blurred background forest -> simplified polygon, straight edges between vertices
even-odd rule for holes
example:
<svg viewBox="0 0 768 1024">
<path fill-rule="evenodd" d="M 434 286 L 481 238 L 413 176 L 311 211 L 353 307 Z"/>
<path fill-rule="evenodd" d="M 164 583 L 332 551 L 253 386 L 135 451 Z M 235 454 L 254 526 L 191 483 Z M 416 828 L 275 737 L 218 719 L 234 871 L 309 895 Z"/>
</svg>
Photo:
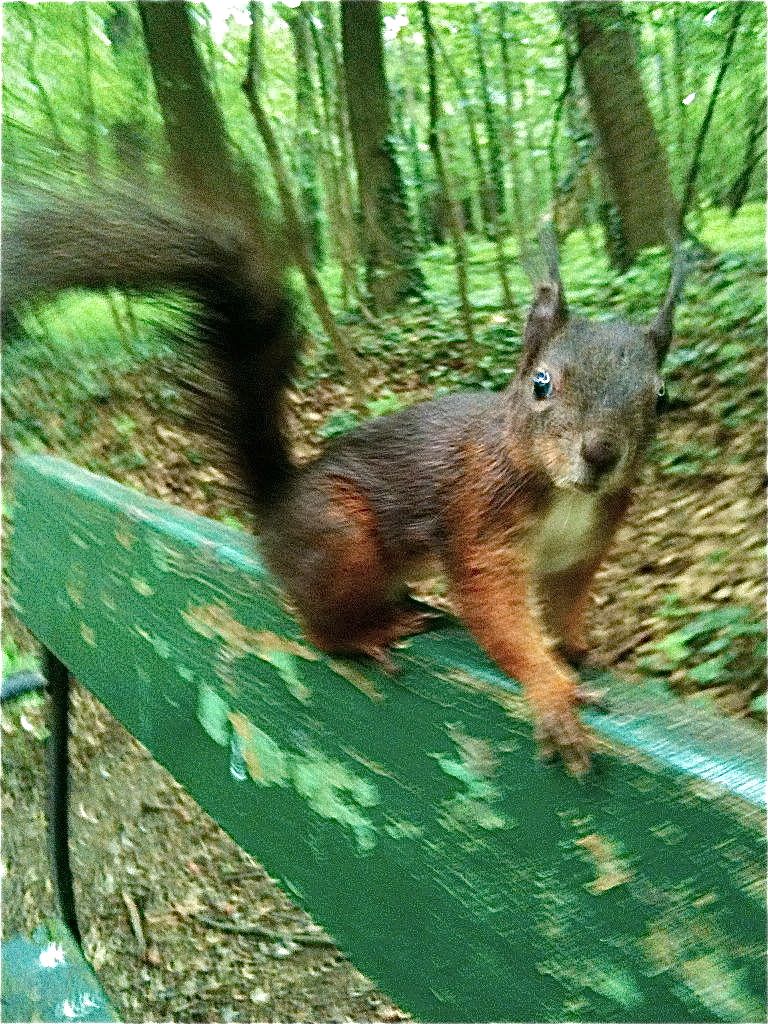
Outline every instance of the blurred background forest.
<svg viewBox="0 0 768 1024">
<path fill-rule="evenodd" d="M 542 215 L 554 218 L 570 304 L 585 315 L 650 319 L 667 284 L 670 240 L 687 236 L 700 258 L 677 316 L 677 338 L 665 366 L 670 408 L 654 443 L 633 514 L 600 581 L 594 615 L 596 653 L 617 670 L 736 715 L 765 715 L 763 615 L 764 539 L 765 5 L 758 3 L 444 3 L 220 2 L 191 4 L 180 21 L 173 4 L 4 3 L 3 168 L 5 197 L 26 187 L 138 174 L 162 179 L 172 158 L 162 118 L 173 98 L 155 95 L 154 77 L 167 73 L 172 44 L 195 44 L 187 105 L 188 140 L 197 138 L 201 162 L 215 163 L 218 147 L 229 147 L 273 217 L 290 227 L 293 280 L 306 337 L 299 378 L 292 391 L 290 427 L 300 459 L 363 418 L 448 390 L 503 387 L 513 371 L 537 256 L 536 231 Z M 73 294 L 31 310 L 25 321 L 26 343 L 5 354 L 4 450 L 46 450 L 232 525 L 248 526 L 246 513 L 184 410 L 184 397 L 175 383 L 170 335 L 187 314 L 183 304 L 115 292 L 103 297 Z M 168 964 L 144 964 L 146 992 L 135 993 L 120 926 L 89 941 L 112 951 L 113 989 L 124 993 L 123 1012 L 207 1019 L 206 989 L 169 981 Z M 318 972 L 256 1010 L 237 1004 L 230 1019 L 282 1019 L 304 1015 L 397 1019 L 355 982 L 328 996 L 329 1004 L 290 1001 Z M 28 641 L 12 624 L 4 633 L 5 672 L 30 664 Z M 34 698 L 23 710 L 2 713 L 10 744 L 36 728 Z M 92 736 L 116 735 L 99 710 L 82 697 L 84 721 Z M 212 954 L 204 966 L 212 985 L 228 967 Z M 217 119 L 205 118 L 211 96 Z"/>
</svg>

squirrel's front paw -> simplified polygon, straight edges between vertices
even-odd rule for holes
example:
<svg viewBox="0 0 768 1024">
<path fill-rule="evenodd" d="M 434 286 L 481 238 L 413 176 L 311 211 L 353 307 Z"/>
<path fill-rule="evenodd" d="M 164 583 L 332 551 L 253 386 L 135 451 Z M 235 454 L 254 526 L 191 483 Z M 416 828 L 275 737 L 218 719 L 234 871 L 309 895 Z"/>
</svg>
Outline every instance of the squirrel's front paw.
<svg viewBox="0 0 768 1024">
<path fill-rule="evenodd" d="M 590 770 L 591 754 L 594 744 L 591 734 L 578 717 L 577 708 L 581 695 L 579 688 L 574 688 L 569 695 L 558 694 L 558 700 L 545 703 L 538 702 L 534 710 L 534 733 L 542 758 L 549 759 L 559 756 L 568 772 L 577 777 L 583 777 Z"/>
</svg>

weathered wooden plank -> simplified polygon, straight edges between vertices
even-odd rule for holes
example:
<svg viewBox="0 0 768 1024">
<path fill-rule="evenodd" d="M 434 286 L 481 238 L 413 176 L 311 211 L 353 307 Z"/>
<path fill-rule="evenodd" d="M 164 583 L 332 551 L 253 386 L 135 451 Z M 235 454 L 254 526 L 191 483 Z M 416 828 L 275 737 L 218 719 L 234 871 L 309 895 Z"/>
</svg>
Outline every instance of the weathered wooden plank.
<svg viewBox="0 0 768 1024">
<path fill-rule="evenodd" d="M 760 1020 L 765 1017 L 763 742 L 757 730 L 609 681 L 615 713 L 590 717 L 605 746 L 584 785 L 537 760 L 520 696 L 461 630 L 453 626 L 413 639 L 397 657 L 403 672 L 391 679 L 371 665 L 328 659 L 307 644 L 254 555 L 249 537 L 151 500 L 58 460 L 31 456 L 14 464 L 13 600 L 20 618 L 130 729 L 244 848 L 256 855 L 364 971 L 405 1007 L 429 1020 Z"/>
</svg>

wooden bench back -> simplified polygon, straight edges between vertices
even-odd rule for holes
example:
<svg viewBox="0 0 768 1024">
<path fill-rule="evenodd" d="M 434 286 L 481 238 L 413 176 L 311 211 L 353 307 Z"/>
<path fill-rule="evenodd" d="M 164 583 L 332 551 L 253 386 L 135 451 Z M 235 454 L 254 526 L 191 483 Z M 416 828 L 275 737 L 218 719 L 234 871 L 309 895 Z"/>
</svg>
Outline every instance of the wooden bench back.
<svg viewBox="0 0 768 1024">
<path fill-rule="evenodd" d="M 49 457 L 17 459 L 12 474 L 14 505 L 10 566 L 13 605 L 20 619 L 130 730 L 244 849 L 255 855 L 365 972 L 405 1008 L 426 1020 L 764 1020 L 764 758 L 760 731 L 610 680 L 615 713 L 590 719 L 605 747 L 585 785 L 538 761 L 520 692 L 491 664 L 464 631 L 454 625 L 413 639 L 396 657 L 403 671 L 391 679 L 369 664 L 330 659 L 308 645 L 255 556 L 252 539 Z"/>
</svg>

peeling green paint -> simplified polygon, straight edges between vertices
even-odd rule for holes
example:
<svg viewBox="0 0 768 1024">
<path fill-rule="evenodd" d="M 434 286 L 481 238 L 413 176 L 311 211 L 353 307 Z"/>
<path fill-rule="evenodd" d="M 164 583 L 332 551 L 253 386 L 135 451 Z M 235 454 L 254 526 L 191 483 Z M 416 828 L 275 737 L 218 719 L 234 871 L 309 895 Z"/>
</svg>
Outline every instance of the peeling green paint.
<svg viewBox="0 0 768 1024">
<path fill-rule="evenodd" d="M 172 571 L 174 551 L 158 537 L 154 535 L 150 535 L 147 539 L 147 547 L 150 557 L 152 563 L 157 570 L 165 574 Z"/>
<path fill-rule="evenodd" d="M 464 734 L 457 726 L 448 724 L 446 728 L 451 738 L 458 748 L 459 759 L 453 759 L 441 754 L 431 754 L 446 774 L 460 781 L 466 790 L 442 801 L 438 819 L 445 828 L 465 830 L 472 827 L 488 830 L 503 828 L 507 823 L 506 819 L 496 812 L 492 805 L 501 799 L 501 789 L 490 780 L 496 770 L 496 760 L 491 747 L 487 741 Z"/>
<path fill-rule="evenodd" d="M 230 712 L 227 717 L 240 741 L 240 750 L 250 778 L 259 785 L 291 786 L 307 803 L 310 808 L 322 817 L 337 821 L 351 831 L 361 852 L 370 851 L 376 844 L 376 828 L 362 810 L 378 805 L 380 801 L 378 789 L 373 783 L 361 778 L 345 765 L 315 750 L 300 754 L 283 751 L 271 736 L 256 726 L 243 714 Z M 215 706 L 212 711 L 215 716 L 219 714 L 219 707 Z M 212 705 L 205 707 L 205 713 L 210 713 Z M 216 717 L 214 727 L 220 723 Z"/>
<path fill-rule="evenodd" d="M 252 780 L 263 785 L 286 785 L 288 781 L 288 763 L 287 756 L 269 735 L 257 727 L 245 716 L 239 713 L 230 713 L 228 717 L 235 732 L 241 740 L 241 750 L 249 774 Z"/>
<path fill-rule="evenodd" d="M 634 872 L 622 854 L 619 845 L 615 842 L 594 832 L 575 840 L 575 845 L 584 850 L 586 859 L 594 868 L 596 877 L 585 886 L 588 891 L 596 895 L 602 894 L 628 882 L 633 878 Z"/>
<path fill-rule="evenodd" d="M 684 984 L 704 1007 L 720 1019 L 734 1021 L 749 1021 L 761 1019 L 763 1011 L 758 1002 L 750 997 L 743 984 L 744 972 L 738 970 L 731 963 L 724 963 L 711 953 L 683 961 L 678 968 L 679 974 Z"/>
<path fill-rule="evenodd" d="M 721 1021 L 747 1021 L 763 1019 L 764 1011 L 750 994 L 742 980 L 743 974 L 730 959 L 723 956 L 722 947 L 718 942 L 717 951 L 702 948 L 701 937 L 685 929 L 683 922 L 678 922 L 674 925 L 655 927 L 644 939 L 643 946 L 650 959 L 657 964 L 658 969 L 671 972 L 694 1000 Z"/>
<path fill-rule="evenodd" d="M 310 807 L 322 816 L 338 821 L 352 831 L 360 852 L 370 851 L 376 844 L 376 830 L 372 822 L 359 809 L 376 806 L 381 801 L 376 785 L 358 777 L 344 765 L 315 751 L 302 757 L 293 756 L 291 767 L 293 782 L 298 793 L 306 799 Z"/>
<path fill-rule="evenodd" d="M 629 1011 L 643 1002 L 643 996 L 632 976 L 626 969 L 614 963 L 608 961 L 604 962 L 594 962 L 584 969 L 584 976 L 588 981 L 588 987 L 619 1005 L 625 1010 Z"/>
<path fill-rule="evenodd" d="M 170 647 L 167 641 L 162 637 L 156 634 L 152 633 L 137 625 L 134 628 L 137 634 L 149 644 L 155 651 L 158 656 L 164 660 L 168 660 L 170 656 Z"/>
<path fill-rule="evenodd" d="M 84 597 L 86 585 L 86 576 L 85 571 L 82 565 L 78 563 L 73 563 L 70 568 L 70 572 L 65 585 L 66 591 L 73 604 L 80 608 L 84 607 Z"/>
<path fill-rule="evenodd" d="M 131 586 L 138 594 L 145 597 L 149 597 L 153 595 L 155 591 L 142 577 L 132 576 L 130 579 Z"/>
<path fill-rule="evenodd" d="M 285 683 L 288 692 L 303 704 L 309 703 L 311 698 L 311 690 L 301 680 L 298 675 L 295 656 L 287 652 L 281 651 L 266 651 L 262 656 L 264 660 L 271 664 L 277 669 Z"/>
<path fill-rule="evenodd" d="M 97 645 L 95 630 L 81 621 L 80 628 L 80 634 L 84 642 L 89 646 L 95 648 Z"/>
<path fill-rule="evenodd" d="M 202 682 L 198 688 L 197 717 L 199 722 L 207 734 L 219 745 L 226 746 L 229 738 L 229 729 L 228 706 L 215 689 Z"/>
<path fill-rule="evenodd" d="M 222 644 L 222 652 L 226 651 L 230 659 L 252 655 L 275 666 L 285 682 L 289 692 L 303 703 L 308 702 L 312 693 L 298 678 L 296 670 L 296 659 L 314 662 L 321 660 L 320 652 L 307 645 L 270 631 L 252 629 L 236 619 L 227 608 L 215 603 L 190 607 L 180 613 L 185 622 L 193 631 L 209 640 L 219 639 Z M 357 669 L 336 659 L 327 659 L 326 663 L 333 671 L 374 700 L 381 700 L 381 694 L 364 674 Z"/>
<path fill-rule="evenodd" d="M 405 839 L 412 840 L 420 838 L 424 833 L 424 827 L 415 823 L 410 821 L 387 818 L 386 822 L 384 826 L 384 830 L 392 839 Z"/>
</svg>

